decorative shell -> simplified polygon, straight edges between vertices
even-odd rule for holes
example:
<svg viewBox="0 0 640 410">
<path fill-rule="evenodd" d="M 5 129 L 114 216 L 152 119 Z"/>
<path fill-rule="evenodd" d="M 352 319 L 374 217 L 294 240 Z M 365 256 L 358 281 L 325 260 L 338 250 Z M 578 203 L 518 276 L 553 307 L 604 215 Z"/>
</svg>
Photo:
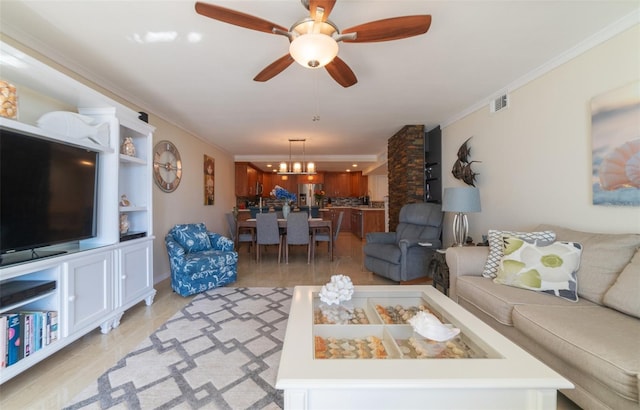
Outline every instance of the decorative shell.
<svg viewBox="0 0 640 410">
<path fill-rule="evenodd" d="M 440 342 L 445 342 L 455 337 L 460 333 L 460 329 L 456 328 L 452 328 L 444 324 L 442 324 L 438 318 L 432 314 L 422 311 L 417 313 L 414 317 L 408 320 L 416 332 L 422 336 L 428 339 Z"/>
<path fill-rule="evenodd" d="M 600 184 L 604 190 L 613 190 L 625 187 L 633 187 L 640 188 L 640 139 L 636 139 L 625 143 L 617 147 L 603 159 L 599 169 Z"/>
</svg>

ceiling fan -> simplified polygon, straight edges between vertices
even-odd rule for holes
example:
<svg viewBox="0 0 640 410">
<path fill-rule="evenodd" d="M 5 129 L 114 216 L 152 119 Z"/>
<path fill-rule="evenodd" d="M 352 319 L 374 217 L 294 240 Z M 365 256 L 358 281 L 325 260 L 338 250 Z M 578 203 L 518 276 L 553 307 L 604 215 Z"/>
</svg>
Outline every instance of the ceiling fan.
<svg viewBox="0 0 640 410">
<path fill-rule="evenodd" d="M 317 68 L 324 67 L 332 78 L 343 87 L 349 87 L 357 83 L 357 78 L 349 66 L 337 56 L 339 42 L 359 43 L 388 41 L 406 38 L 426 33 L 431 25 L 431 15 L 415 15 L 389 18 L 370 22 L 348 28 L 341 31 L 328 18 L 337 0 L 301 0 L 302 4 L 309 10 L 310 16 L 294 23 L 289 30 L 281 26 L 255 16 L 203 2 L 196 2 L 195 9 L 198 14 L 234 25 L 254 30 L 287 37 L 290 42 L 289 53 L 279 58 L 258 73 L 254 80 L 262 82 L 269 80 L 282 72 L 295 61 L 308 68 Z"/>
</svg>

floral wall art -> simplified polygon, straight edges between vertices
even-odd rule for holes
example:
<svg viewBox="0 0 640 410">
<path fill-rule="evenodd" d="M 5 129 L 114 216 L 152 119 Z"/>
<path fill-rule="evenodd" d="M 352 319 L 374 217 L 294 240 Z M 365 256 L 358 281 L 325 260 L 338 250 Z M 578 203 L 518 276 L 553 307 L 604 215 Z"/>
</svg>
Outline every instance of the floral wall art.
<svg viewBox="0 0 640 410">
<path fill-rule="evenodd" d="M 640 81 L 639 81 L 594 97 L 591 102 L 592 124 L 592 171 L 593 205 L 621 206 L 640 206 Z"/>
<path fill-rule="evenodd" d="M 204 167 L 203 165 L 204 173 L 204 205 L 214 205 L 215 181 L 215 165 L 214 158 L 204 155 Z"/>
</svg>

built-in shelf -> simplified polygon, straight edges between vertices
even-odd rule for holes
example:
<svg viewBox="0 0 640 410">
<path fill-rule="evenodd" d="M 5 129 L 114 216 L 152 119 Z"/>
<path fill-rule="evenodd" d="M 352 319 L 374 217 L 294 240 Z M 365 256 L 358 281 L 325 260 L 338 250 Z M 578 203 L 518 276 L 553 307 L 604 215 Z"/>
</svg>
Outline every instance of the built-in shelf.
<svg viewBox="0 0 640 410">
<path fill-rule="evenodd" d="M 442 169 L 441 164 L 442 160 L 441 145 L 441 131 L 439 126 L 425 133 L 424 140 L 424 168 L 425 172 L 424 187 L 424 202 L 440 203 L 442 194 Z"/>
<path fill-rule="evenodd" d="M 153 284 L 152 169 L 150 160 L 154 127 L 138 119 L 138 113 L 5 43 L 0 41 L 1 58 L 17 64 L 2 66 L 2 78 L 17 86 L 20 102 L 21 122 L 0 117 L 0 128 L 16 130 L 38 137 L 85 148 L 99 153 L 98 169 L 96 227 L 96 237 L 52 246 L 37 251 L 50 255 L 39 259 L 23 258 L 23 251 L 3 255 L 3 264 L 0 268 L 0 284 L 16 280 L 46 280 L 57 281 L 55 290 L 0 308 L 0 313 L 19 312 L 26 310 L 58 312 L 58 340 L 9 366 L 0 369 L 0 385 L 97 328 L 106 333 L 118 326 L 125 311 L 143 300 L 149 306 L 153 301 L 155 291 Z M 60 135 L 35 126 L 36 120 L 47 112 L 60 110 L 60 106 L 94 118 L 97 123 L 109 123 L 109 137 L 104 146 L 86 138 Z M 121 213 L 126 213 L 129 219 L 131 232 L 143 233 L 136 240 L 122 241 L 118 221 Z M 121 141 L 127 137 L 132 137 L 136 150 L 136 156 L 120 155 Z M 121 207 L 118 202 L 125 193 L 133 206 Z M 20 98 L 20 89 L 29 90 Z"/>
<path fill-rule="evenodd" d="M 123 154 L 120 154 L 120 161 L 124 163 L 129 163 L 141 165 L 146 165 L 146 160 L 140 158 L 127 155 Z"/>
<path fill-rule="evenodd" d="M 148 210 L 146 206 L 128 206 L 126 207 L 120 207 L 119 210 L 121 212 L 144 212 Z"/>
</svg>

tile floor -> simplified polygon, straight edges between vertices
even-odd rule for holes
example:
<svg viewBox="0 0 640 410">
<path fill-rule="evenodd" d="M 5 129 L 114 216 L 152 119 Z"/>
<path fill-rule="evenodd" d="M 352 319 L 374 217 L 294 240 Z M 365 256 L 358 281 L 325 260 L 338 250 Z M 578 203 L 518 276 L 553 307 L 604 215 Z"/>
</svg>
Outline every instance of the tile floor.
<svg viewBox="0 0 640 410">
<path fill-rule="evenodd" d="M 45 360 L 0 386 L 0 408 L 4 410 L 23 409 L 59 409 L 142 341 L 157 328 L 192 299 L 181 297 L 171 291 L 169 281 L 165 280 L 155 285 L 158 292 L 152 306 L 148 307 L 141 303 L 124 313 L 120 327 L 103 336 L 98 328 Z M 333 274 L 344 274 L 350 276 L 355 285 L 386 285 L 394 283 L 366 271 L 362 261 L 362 242 L 350 233 L 341 233 L 336 246 L 337 251 L 333 261 L 329 261 L 326 244 L 322 244 L 318 247 L 313 263 L 307 265 L 306 250 L 302 247 L 295 247 L 291 250 L 289 264 L 277 264 L 277 246 L 271 246 L 262 254 L 261 263 L 256 263 L 254 254 L 248 252 L 247 245 L 243 244 L 239 251 L 238 281 L 233 286 L 262 287 L 308 285 L 321 285 L 327 283 Z M 559 393 L 558 409 L 568 410 L 579 408 Z"/>
</svg>

